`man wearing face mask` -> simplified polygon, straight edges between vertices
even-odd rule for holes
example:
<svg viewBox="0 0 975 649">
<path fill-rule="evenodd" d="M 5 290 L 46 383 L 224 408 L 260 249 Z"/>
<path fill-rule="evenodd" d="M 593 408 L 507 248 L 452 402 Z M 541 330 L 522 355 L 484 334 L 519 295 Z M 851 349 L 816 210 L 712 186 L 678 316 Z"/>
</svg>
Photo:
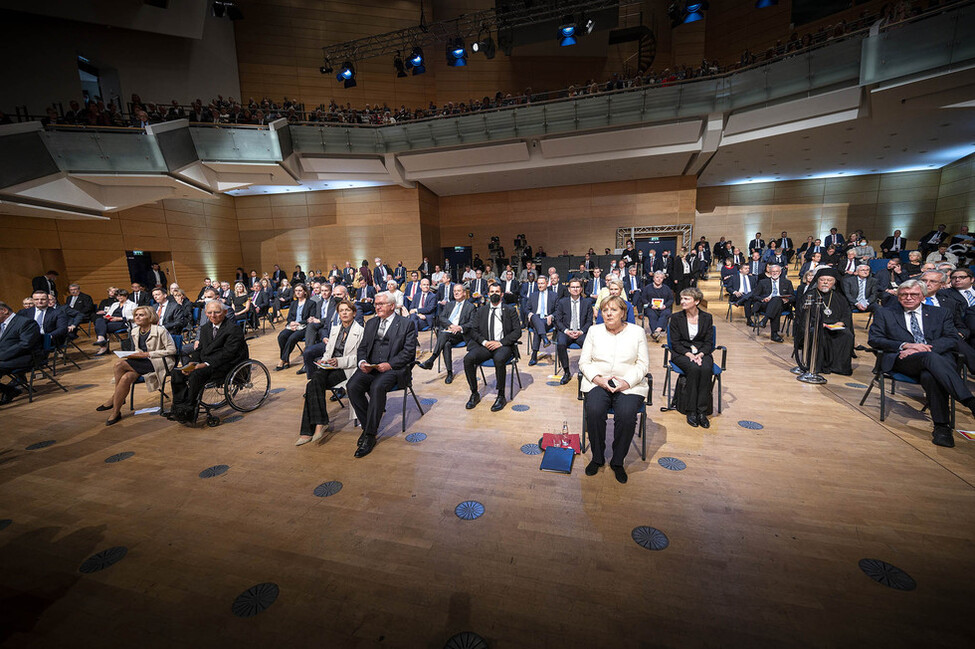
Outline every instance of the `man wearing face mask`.
<svg viewBox="0 0 975 649">
<path fill-rule="evenodd" d="M 517 312 L 512 308 L 502 304 L 502 293 L 501 286 L 493 282 L 488 288 L 488 302 L 479 308 L 474 315 L 473 325 L 465 332 L 468 348 L 464 361 L 465 374 L 472 394 L 466 405 L 466 409 L 473 409 L 480 401 L 477 382 L 477 366 L 488 359 L 493 359 L 495 367 L 498 395 L 490 410 L 494 412 L 503 409 L 507 402 L 504 396 L 507 363 L 517 352 L 517 346 L 521 333 Z"/>
</svg>

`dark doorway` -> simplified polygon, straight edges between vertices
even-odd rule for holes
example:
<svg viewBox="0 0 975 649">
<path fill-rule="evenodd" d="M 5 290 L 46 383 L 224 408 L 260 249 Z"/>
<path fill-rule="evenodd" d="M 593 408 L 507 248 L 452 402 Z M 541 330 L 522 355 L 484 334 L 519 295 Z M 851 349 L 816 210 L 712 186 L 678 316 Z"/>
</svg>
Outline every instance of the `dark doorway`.
<svg viewBox="0 0 975 649">
<path fill-rule="evenodd" d="M 442 247 L 444 261 L 449 262 L 451 276 L 453 282 L 459 282 L 465 266 L 470 265 L 472 261 L 472 246 L 455 246 L 453 247 Z"/>
<path fill-rule="evenodd" d="M 130 278 L 131 282 L 145 283 L 148 274 L 151 269 L 152 262 L 151 253 L 139 250 L 133 251 L 126 251 L 126 255 Z"/>
</svg>

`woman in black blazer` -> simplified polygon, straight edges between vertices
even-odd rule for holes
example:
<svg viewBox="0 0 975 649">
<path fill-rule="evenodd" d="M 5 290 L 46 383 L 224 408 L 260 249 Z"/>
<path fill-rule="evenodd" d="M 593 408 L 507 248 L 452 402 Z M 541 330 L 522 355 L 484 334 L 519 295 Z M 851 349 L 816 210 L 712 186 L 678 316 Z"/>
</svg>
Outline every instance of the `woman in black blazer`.
<svg viewBox="0 0 975 649">
<path fill-rule="evenodd" d="M 290 367 L 290 356 L 297 343 L 304 339 L 307 320 L 315 311 L 317 303 L 310 299 L 305 285 L 298 283 L 293 288 L 294 297 L 289 310 L 287 322 L 284 328 L 278 335 L 278 342 L 280 350 L 280 362 L 275 368 L 275 372 Z"/>
<path fill-rule="evenodd" d="M 273 314 L 275 323 L 280 320 L 279 313 L 290 306 L 293 297 L 293 289 L 287 279 L 282 279 L 274 297 L 273 306 Z"/>
<path fill-rule="evenodd" d="M 684 372 L 686 384 L 678 400 L 677 409 L 686 415 L 687 423 L 693 427 L 709 427 L 707 416 L 712 410 L 713 353 L 715 346 L 713 319 L 711 315 L 697 307 L 704 296 L 699 289 L 691 287 L 680 291 L 680 303 L 682 310 L 670 317 L 669 332 L 672 362 Z"/>
</svg>

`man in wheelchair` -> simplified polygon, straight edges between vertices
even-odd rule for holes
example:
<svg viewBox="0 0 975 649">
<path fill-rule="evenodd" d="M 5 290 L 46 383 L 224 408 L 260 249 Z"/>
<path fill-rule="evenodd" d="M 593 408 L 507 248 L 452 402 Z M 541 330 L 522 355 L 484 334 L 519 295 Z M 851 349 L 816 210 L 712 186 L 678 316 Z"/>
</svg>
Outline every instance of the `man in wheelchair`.
<svg viewBox="0 0 975 649">
<path fill-rule="evenodd" d="M 173 403 L 170 419 L 191 425 L 196 422 L 199 409 L 198 404 L 200 396 L 207 383 L 214 381 L 222 381 L 228 372 L 241 362 L 249 358 L 249 354 L 242 330 L 232 321 L 226 319 L 226 311 L 219 301 L 207 302 L 205 312 L 208 322 L 201 327 L 198 339 L 188 357 L 188 362 L 170 372 L 173 396 Z"/>
</svg>

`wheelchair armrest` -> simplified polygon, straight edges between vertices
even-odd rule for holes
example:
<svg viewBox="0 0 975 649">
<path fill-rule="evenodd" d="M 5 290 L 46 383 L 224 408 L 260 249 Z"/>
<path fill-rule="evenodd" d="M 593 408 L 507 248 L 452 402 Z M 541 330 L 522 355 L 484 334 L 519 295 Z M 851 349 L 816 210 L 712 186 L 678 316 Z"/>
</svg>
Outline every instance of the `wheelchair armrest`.
<svg viewBox="0 0 975 649">
<path fill-rule="evenodd" d="M 722 354 L 721 355 L 721 360 L 720 367 L 723 372 L 726 368 L 727 348 L 724 346 L 716 346 L 714 350 L 721 350 Z"/>
</svg>

